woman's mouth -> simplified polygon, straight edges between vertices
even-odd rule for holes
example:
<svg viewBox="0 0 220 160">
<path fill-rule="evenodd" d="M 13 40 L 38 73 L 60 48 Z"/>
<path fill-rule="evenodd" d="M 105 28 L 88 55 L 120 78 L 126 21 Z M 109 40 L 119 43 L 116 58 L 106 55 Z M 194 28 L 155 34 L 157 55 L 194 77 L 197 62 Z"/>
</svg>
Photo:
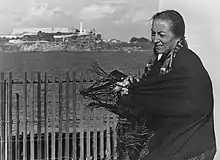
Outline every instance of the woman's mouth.
<svg viewBox="0 0 220 160">
<path fill-rule="evenodd" d="M 155 48 L 154 48 L 157 53 L 164 53 L 165 49 L 164 45 L 155 45 Z"/>
<path fill-rule="evenodd" d="M 163 48 L 163 45 L 156 45 L 155 47 L 156 49 L 160 49 Z"/>
</svg>

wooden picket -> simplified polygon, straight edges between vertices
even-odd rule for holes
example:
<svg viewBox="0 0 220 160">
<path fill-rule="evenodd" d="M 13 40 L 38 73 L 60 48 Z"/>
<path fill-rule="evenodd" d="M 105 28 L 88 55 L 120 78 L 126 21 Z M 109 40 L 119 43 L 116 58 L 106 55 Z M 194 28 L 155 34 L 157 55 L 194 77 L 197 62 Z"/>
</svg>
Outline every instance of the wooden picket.
<svg viewBox="0 0 220 160">
<path fill-rule="evenodd" d="M 49 148 L 48 133 L 48 105 L 47 107 L 48 101 L 48 96 L 47 98 L 48 92 L 48 82 L 47 75 L 45 72 L 44 79 L 45 84 L 44 87 L 44 118 L 45 116 L 44 123 L 44 128 L 45 126 L 44 132 L 45 134 L 44 135 L 45 139 L 44 144 L 44 158 L 47 160 L 49 160 Z"/>
<path fill-rule="evenodd" d="M 69 157 L 69 114 L 70 110 L 69 105 L 69 98 L 70 100 L 69 93 L 69 81 L 70 81 L 69 77 L 69 73 L 67 71 L 66 74 L 66 96 L 65 94 L 66 98 L 65 97 L 66 101 L 66 111 L 65 109 L 66 114 L 66 118 L 65 129 L 66 134 L 65 137 L 66 135 L 65 140 L 65 158 L 68 159 Z"/>
<path fill-rule="evenodd" d="M 24 128 L 23 133 L 23 160 L 27 160 L 27 75 L 25 72 L 24 76 L 23 95 L 24 95 L 23 100 L 23 124 Z"/>
<path fill-rule="evenodd" d="M 13 106 L 12 101 L 12 72 L 9 73 L 8 86 L 8 106 L 9 104 L 8 109 L 8 153 L 12 153 L 12 113 L 11 115 L 12 111 L 12 106 L 13 108 L 12 104 Z M 12 160 L 12 154 L 9 154 L 8 156 L 8 160 Z"/>
<path fill-rule="evenodd" d="M 19 135 L 20 135 L 19 133 L 20 129 L 19 124 L 20 126 L 19 114 L 20 114 L 19 110 L 20 102 L 20 97 L 18 93 L 16 93 L 16 134 L 15 139 L 16 137 L 15 144 L 16 144 L 15 151 L 15 160 L 20 159 L 20 140 Z"/>
<path fill-rule="evenodd" d="M 1 157 L 0 155 L 1 159 L 2 160 L 6 159 L 5 158 L 5 91 L 6 93 L 5 88 L 5 84 L 4 73 L 1 73 L 1 107 L 0 111 L 1 119 L 0 117 L 1 121 L 1 136 L 0 134 L 1 138 L 1 153 L 0 151 Z"/>
<path fill-rule="evenodd" d="M 54 154 L 56 153 L 55 146 L 56 136 L 55 138 L 56 134 L 55 136 L 56 122 L 56 83 L 55 85 L 56 81 L 55 73 L 53 73 L 52 76 L 52 95 L 53 93 L 52 97 L 53 96 L 52 100 L 53 98 L 52 104 L 53 108 L 52 106 L 52 149 L 51 147 L 52 153 L 52 160 L 55 160 L 56 155 Z"/>
<path fill-rule="evenodd" d="M 31 72 L 30 88 L 30 96 L 31 94 L 30 103 L 30 140 L 31 146 L 30 144 L 31 153 L 30 151 L 31 157 L 30 155 L 31 160 L 34 160 L 35 159 L 34 154 L 35 156 L 34 141 L 34 115 L 35 101 L 34 97 L 35 97 L 34 79 L 34 74 L 32 73 Z"/>
<path fill-rule="evenodd" d="M 76 160 L 77 147 L 76 144 L 76 134 L 77 132 L 76 127 L 77 129 L 76 124 L 76 106 L 77 102 L 76 104 L 77 99 L 76 90 L 76 74 L 77 73 L 73 72 L 72 79 L 73 79 L 72 88 L 72 104 L 73 102 L 72 109 L 73 114 L 72 117 L 73 115 L 72 120 L 72 126 L 73 130 L 72 133 L 72 154 L 73 160 Z"/>
</svg>

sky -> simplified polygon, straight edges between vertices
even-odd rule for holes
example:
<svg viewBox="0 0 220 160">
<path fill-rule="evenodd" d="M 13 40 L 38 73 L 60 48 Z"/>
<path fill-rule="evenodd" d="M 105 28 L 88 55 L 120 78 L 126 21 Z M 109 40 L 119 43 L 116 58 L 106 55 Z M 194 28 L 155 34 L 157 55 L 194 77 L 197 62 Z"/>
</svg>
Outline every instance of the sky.
<svg viewBox="0 0 220 160">
<path fill-rule="evenodd" d="M 138 37 L 143 36 L 149 38 L 150 32 L 149 28 L 151 25 L 150 17 L 158 11 L 158 0 L 0 0 L 1 3 L 0 8 L 0 32 L 7 33 L 12 32 L 13 28 L 43 27 L 60 27 L 79 28 L 80 21 L 84 22 L 83 23 L 83 27 L 88 30 L 93 29 L 102 34 L 103 38 L 118 38 L 122 40 L 129 40 L 133 35 Z"/>
</svg>

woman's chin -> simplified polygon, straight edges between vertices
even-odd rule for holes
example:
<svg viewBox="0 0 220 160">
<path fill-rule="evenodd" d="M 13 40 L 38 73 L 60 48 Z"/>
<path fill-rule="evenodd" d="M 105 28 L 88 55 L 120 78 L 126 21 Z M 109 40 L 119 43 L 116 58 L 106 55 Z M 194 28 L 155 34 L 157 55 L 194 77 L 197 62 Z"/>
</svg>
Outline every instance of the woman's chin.
<svg viewBox="0 0 220 160">
<path fill-rule="evenodd" d="M 163 50 L 157 49 L 154 51 L 158 54 L 162 54 L 166 52 Z"/>
</svg>

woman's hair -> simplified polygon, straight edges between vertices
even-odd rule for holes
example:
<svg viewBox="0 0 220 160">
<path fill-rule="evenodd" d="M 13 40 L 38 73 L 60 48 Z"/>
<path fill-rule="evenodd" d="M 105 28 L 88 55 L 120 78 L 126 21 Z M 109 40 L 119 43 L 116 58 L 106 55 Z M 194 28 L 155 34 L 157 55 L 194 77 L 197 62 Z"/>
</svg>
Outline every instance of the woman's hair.
<svg viewBox="0 0 220 160">
<path fill-rule="evenodd" d="M 166 11 L 159 12 L 154 15 L 153 15 L 151 19 L 153 20 L 158 19 L 171 21 L 171 30 L 176 37 L 179 38 L 183 38 L 185 35 L 185 23 L 183 18 L 180 13 L 174 10 L 164 10 Z"/>
</svg>

